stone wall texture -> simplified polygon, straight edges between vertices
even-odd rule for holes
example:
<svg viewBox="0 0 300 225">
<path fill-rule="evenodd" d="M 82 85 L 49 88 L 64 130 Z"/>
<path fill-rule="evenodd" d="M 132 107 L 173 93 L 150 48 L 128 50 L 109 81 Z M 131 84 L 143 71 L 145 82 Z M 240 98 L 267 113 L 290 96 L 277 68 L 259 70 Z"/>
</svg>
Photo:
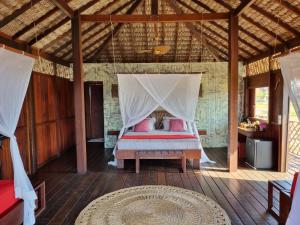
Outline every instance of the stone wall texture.
<svg viewBox="0 0 300 225">
<path fill-rule="evenodd" d="M 206 72 L 202 77 L 202 97 L 199 98 L 196 116 L 196 122 L 199 129 L 207 129 L 207 135 L 201 137 L 203 146 L 206 147 L 223 147 L 227 146 L 228 122 L 228 64 L 225 62 L 209 62 L 207 63 L 155 63 L 133 64 L 84 64 L 85 81 L 102 81 L 104 89 L 104 113 L 105 147 L 110 148 L 114 147 L 116 139 L 115 137 L 107 135 L 107 130 L 118 130 L 122 127 L 122 123 L 120 114 L 118 98 L 112 98 L 111 93 L 111 88 L 112 84 L 117 84 L 117 78 L 116 73 L 179 73 L 202 72 Z M 239 115 L 241 115 L 243 90 L 243 85 L 242 78 L 245 74 L 244 67 L 240 64 L 239 107 L 240 111 Z"/>
</svg>

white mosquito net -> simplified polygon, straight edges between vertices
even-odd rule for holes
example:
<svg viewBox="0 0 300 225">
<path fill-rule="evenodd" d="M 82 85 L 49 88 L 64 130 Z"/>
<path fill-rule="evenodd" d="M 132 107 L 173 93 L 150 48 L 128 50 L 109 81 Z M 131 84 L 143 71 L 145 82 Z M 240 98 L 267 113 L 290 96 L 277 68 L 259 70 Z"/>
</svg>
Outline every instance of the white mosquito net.
<svg viewBox="0 0 300 225">
<path fill-rule="evenodd" d="M 287 87 L 289 91 L 289 96 L 292 103 L 295 109 L 298 118 L 300 121 L 300 53 L 295 53 L 279 58 L 280 65 L 284 82 Z"/>
<path fill-rule="evenodd" d="M 34 214 L 36 194 L 26 174 L 20 154 L 16 138 L 14 134 L 16 129 L 25 95 L 26 93 L 32 70 L 34 62 L 33 58 L 12 52 L 4 49 L 0 49 L 0 134 L 1 134 L 10 138 L 10 149 L 13 166 L 14 176 L 14 182 L 15 196 L 24 200 L 24 225 L 31 225 L 35 223 L 35 218 Z"/>
<path fill-rule="evenodd" d="M 195 122 L 194 123 L 196 109 L 198 101 L 199 90 L 201 82 L 201 74 L 118 74 L 119 96 L 121 116 L 122 116 L 123 126 L 120 132 L 119 139 L 123 134 L 126 129 L 135 125 L 143 120 L 159 107 L 163 108 L 168 112 L 176 117 L 184 120 L 191 124 L 194 132 L 197 136 L 199 138 Z M 202 148 L 202 157 L 201 162 L 211 162 L 206 155 Z M 115 165 L 115 162 L 112 162 L 111 165 Z"/>
</svg>

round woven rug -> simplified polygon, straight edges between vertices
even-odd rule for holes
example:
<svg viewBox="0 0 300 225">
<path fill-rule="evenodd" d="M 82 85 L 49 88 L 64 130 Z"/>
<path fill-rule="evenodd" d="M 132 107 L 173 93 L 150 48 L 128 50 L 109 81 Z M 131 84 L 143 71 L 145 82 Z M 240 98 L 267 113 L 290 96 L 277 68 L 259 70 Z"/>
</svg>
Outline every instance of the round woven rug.
<svg viewBox="0 0 300 225">
<path fill-rule="evenodd" d="M 141 186 L 123 189 L 105 195 L 91 202 L 80 214 L 76 220 L 75 225 L 231 225 L 230 220 L 225 211 L 215 202 L 209 198 L 197 192 L 169 186 L 156 186 Z"/>
</svg>

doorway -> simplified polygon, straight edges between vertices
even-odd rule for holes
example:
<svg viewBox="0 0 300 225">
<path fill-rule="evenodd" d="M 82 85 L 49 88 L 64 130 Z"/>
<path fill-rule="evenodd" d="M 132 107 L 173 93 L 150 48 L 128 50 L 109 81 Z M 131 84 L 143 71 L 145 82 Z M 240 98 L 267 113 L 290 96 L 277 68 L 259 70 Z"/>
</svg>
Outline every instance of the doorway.
<svg viewBox="0 0 300 225">
<path fill-rule="evenodd" d="M 103 83 L 101 82 L 85 82 L 85 106 L 86 128 L 86 136 L 88 141 L 91 142 L 104 142 L 104 118 L 103 95 Z"/>
</svg>

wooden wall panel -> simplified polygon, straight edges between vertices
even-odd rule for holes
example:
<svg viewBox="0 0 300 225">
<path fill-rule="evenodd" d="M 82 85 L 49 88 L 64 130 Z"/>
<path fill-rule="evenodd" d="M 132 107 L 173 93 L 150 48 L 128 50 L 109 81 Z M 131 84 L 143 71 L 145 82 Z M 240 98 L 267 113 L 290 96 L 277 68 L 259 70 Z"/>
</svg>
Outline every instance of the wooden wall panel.
<svg viewBox="0 0 300 225">
<path fill-rule="evenodd" d="M 52 76 L 48 76 L 43 74 L 34 74 L 33 79 L 35 110 L 36 118 L 35 122 L 36 128 L 36 137 L 35 137 L 37 145 L 36 149 L 37 155 L 37 165 L 40 167 L 50 160 L 58 156 L 63 152 L 73 146 L 75 142 L 74 137 L 74 120 L 73 87 L 73 83 L 65 79 Z M 40 108 L 40 106 L 44 106 L 46 108 Z"/>
</svg>

